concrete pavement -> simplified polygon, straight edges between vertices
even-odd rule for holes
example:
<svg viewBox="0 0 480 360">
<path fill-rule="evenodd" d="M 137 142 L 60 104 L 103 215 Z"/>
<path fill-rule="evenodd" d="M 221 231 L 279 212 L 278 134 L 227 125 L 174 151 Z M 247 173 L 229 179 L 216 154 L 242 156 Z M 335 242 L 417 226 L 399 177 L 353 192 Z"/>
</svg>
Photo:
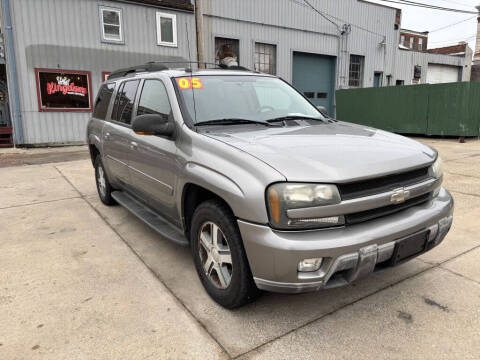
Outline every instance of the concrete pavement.
<svg viewBox="0 0 480 360">
<path fill-rule="evenodd" d="M 0 359 L 64 358 L 87 359 L 196 359 L 223 358 L 268 359 L 311 358 L 346 359 L 350 358 L 395 359 L 415 358 L 430 359 L 477 359 L 480 352 L 480 221 L 480 141 L 469 141 L 463 144 L 448 140 L 421 140 L 437 148 L 445 161 L 445 184 L 456 200 L 454 224 L 450 234 L 438 248 L 404 265 L 375 274 L 348 287 L 298 295 L 264 294 L 257 302 L 233 311 L 224 310 L 209 299 L 197 278 L 188 249 L 167 242 L 121 207 L 106 207 L 98 201 L 91 164 L 88 160 L 0 169 L 0 311 L 2 322 L 0 329 Z"/>
</svg>

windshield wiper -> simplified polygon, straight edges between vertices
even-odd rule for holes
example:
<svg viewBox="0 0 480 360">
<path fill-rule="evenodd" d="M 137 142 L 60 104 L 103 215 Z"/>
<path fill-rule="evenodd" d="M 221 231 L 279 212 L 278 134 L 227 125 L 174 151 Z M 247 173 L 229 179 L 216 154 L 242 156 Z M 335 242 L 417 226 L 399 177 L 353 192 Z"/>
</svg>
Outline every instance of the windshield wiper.
<svg viewBox="0 0 480 360">
<path fill-rule="evenodd" d="M 273 125 L 267 122 L 240 118 L 226 118 L 222 119 L 219 119 L 203 121 L 196 123 L 195 126 L 217 125 L 227 125 L 248 124 L 261 124 L 267 126 L 273 126 Z"/>
<path fill-rule="evenodd" d="M 311 117 L 309 116 L 292 115 L 288 115 L 288 116 L 279 117 L 266 120 L 266 122 L 270 123 L 277 122 L 283 122 L 289 120 L 314 120 L 319 121 L 326 122 L 326 120 L 322 118 Z"/>
</svg>

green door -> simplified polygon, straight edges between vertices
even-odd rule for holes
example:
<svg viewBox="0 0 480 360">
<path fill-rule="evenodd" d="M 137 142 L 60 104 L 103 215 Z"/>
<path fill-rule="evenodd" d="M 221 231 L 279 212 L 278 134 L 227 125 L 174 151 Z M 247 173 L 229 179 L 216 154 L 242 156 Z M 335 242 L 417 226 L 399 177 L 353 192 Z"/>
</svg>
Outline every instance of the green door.
<svg viewBox="0 0 480 360">
<path fill-rule="evenodd" d="M 374 75 L 374 82 L 373 86 L 376 87 L 381 87 L 382 85 L 382 81 L 383 73 L 379 72 L 375 72 Z"/>
<path fill-rule="evenodd" d="M 334 100 L 335 78 L 335 67 L 336 57 L 297 52 L 293 52 L 293 67 L 292 82 L 294 87 L 301 92 L 312 102 L 316 105 L 325 106 L 330 116 L 335 116 Z"/>
</svg>

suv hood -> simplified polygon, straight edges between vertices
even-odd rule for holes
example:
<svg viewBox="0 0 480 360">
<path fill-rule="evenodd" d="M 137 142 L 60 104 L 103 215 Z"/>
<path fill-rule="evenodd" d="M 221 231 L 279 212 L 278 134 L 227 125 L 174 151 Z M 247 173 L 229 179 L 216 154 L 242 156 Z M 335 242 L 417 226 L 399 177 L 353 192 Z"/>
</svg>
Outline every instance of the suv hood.
<svg viewBox="0 0 480 360">
<path fill-rule="evenodd" d="M 257 125 L 214 126 L 202 128 L 203 134 L 246 152 L 268 164 L 282 174 L 289 181 L 342 183 L 385 175 L 427 165 L 433 162 L 437 153 L 431 148 L 408 138 L 384 131 L 344 122 L 322 123 L 309 126 L 261 127 Z"/>
</svg>

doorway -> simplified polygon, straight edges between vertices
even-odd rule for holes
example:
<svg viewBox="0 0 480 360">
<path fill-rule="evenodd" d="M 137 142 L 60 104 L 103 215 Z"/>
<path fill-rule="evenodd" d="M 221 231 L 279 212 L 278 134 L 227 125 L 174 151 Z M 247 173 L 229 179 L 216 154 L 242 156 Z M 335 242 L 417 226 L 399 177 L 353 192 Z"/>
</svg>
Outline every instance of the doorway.
<svg viewBox="0 0 480 360">
<path fill-rule="evenodd" d="M 322 106 L 326 108 L 330 116 L 335 116 L 334 100 L 335 88 L 335 76 L 336 64 L 335 66 L 336 57 L 314 54 L 298 52 L 293 52 L 293 62 L 292 83 L 295 88 L 302 93 L 314 104 L 318 106 Z"/>
</svg>

